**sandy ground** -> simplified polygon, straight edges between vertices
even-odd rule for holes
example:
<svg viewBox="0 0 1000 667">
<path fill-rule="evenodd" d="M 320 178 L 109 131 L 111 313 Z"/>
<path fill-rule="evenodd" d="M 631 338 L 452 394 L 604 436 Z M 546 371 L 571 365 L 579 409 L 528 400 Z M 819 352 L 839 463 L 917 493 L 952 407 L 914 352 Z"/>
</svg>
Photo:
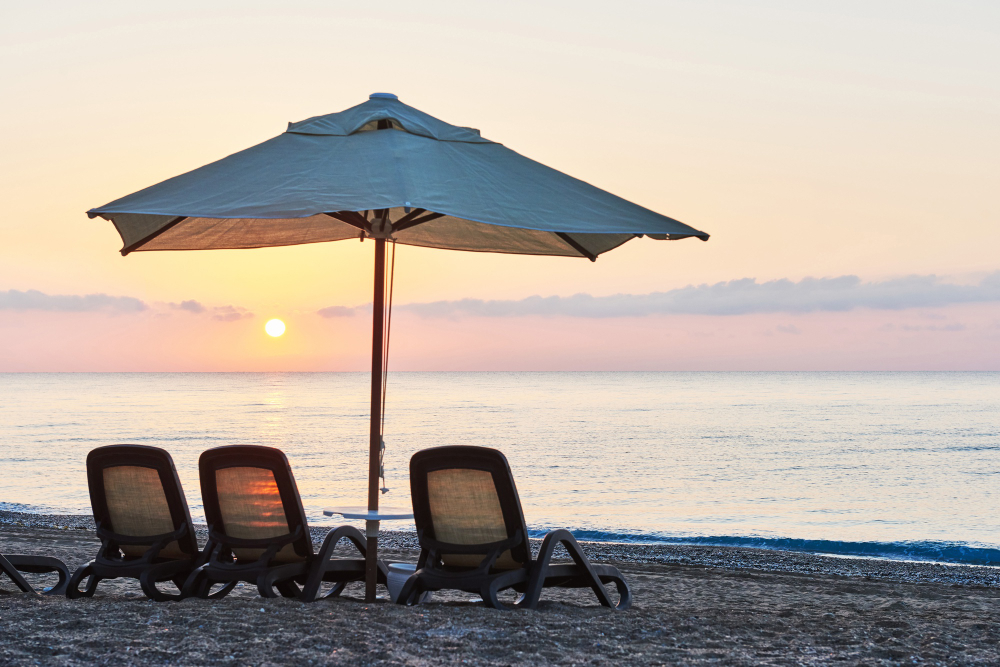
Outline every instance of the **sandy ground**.
<svg viewBox="0 0 1000 667">
<path fill-rule="evenodd" d="M 308 604 L 282 599 L 261 599 L 250 585 L 219 601 L 187 600 L 177 603 L 154 603 L 143 598 L 136 582 L 121 580 L 103 582 L 95 598 L 79 600 L 20 594 L 5 577 L 0 583 L 0 665 L 155 664 L 207 665 L 440 664 L 512 665 L 521 664 L 906 664 L 1000 664 L 1000 586 L 997 569 L 898 563 L 752 550 L 697 547 L 644 547 L 592 544 L 585 547 L 598 560 L 616 563 L 629 578 L 635 597 L 631 611 L 615 612 L 599 607 L 590 591 L 545 591 L 540 609 L 503 612 L 488 609 L 465 594 L 439 595 L 431 604 L 407 608 L 380 601 L 369 605 L 361 601 L 361 587 L 350 587 L 343 598 Z M 45 528 L 8 518 L 0 527 L 0 552 L 55 555 L 74 568 L 94 554 L 97 543 L 90 530 Z M 383 555 L 396 560 L 416 560 L 411 534 L 388 535 Z M 29 577 L 41 588 L 42 576 Z"/>
</svg>

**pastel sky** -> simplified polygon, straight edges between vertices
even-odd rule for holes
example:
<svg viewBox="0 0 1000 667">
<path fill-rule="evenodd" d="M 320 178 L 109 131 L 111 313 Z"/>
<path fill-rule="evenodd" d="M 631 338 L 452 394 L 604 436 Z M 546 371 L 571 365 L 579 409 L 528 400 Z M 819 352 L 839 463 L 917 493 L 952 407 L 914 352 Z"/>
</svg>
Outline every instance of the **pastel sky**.
<svg viewBox="0 0 1000 667">
<path fill-rule="evenodd" d="M 400 247 L 397 257 L 391 369 L 1000 370 L 1000 6 L 995 2 L 506 2 L 242 2 L 92 2 L 3 3 L 0 7 L 0 203 L 0 371 L 151 370 L 363 370 L 369 362 L 372 243 L 345 242 L 263 250 L 141 253 L 120 257 L 121 242 L 110 222 L 86 219 L 84 211 L 280 134 L 288 121 L 343 110 L 382 90 L 449 123 L 471 127 L 530 157 L 712 234 L 710 242 L 636 240 L 592 263 L 587 260 L 489 255 Z M 288 333 L 277 339 L 264 335 L 265 320 L 285 319 Z"/>
</svg>

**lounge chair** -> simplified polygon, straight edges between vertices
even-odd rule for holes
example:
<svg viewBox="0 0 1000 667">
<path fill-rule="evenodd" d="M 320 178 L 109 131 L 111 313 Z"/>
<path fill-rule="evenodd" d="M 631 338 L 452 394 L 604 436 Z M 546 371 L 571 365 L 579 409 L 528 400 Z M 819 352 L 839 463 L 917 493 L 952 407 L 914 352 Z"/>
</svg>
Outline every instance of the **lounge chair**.
<svg viewBox="0 0 1000 667">
<path fill-rule="evenodd" d="M 97 535 L 102 543 L 96 558 L 76 570 L 68 585 L 67 596 L 73 599 L 92 596 L 101 580 L 121 577 L 138 579 L 143 592 L 150 598 L 159 601 L 180 599 L 180 595 L 157 590 L 157 583 L 171 581 L 180 589 L 189 574 L 199 563 L 200 555 L 187 503 L 170 455 L 164 449 L 140 445 L 110 445 L 91 450 L 86 459 L 88 482 Z M 80 583 L 89 578 L 86 587 L 80 590 Z"/>
<path fill-rule="evenodd" d="M 298 597 L 305 602 L 318 599 L 321 582 L 332 582 L 334 587 L 323 597 L 338 596 L 348 582 L 363 581 L 365 576 L 366 537 L 352 526 L 342 526 L 328 533 L 318 554 L 314 553 L 306 517 L 287 457 L 279 450 L 264 446 L 236 445 L 211 449 L 201 455 L 199 465 L 203 501 L 209 528 L 206 562 L 192 573 L 184 587 L 184 594 L 201 597 L 221 597 L 229 591 L 210 592 L 218 582 L 231 586 L 240 581 L 256 584 L 260 595 L 267 597 Z M 334 547 L 344 537 L 353 543 L 362 556 L 358 559 L 333 558 Z M 385 583 L 387 572 L 386 565 L 379 560 L 379 581 Z"/>
<path fill-rule="evenodd" d="M 6 555 L 0 554 L 0 574 L 6 574 L 22 592 L 31 593 L 36 592 L 33 588 L 23 577 L 19 571 L 33 573 L 57 573 L 59 578 L 56 585 L 46 590 L 43 594 L 54 595 L 64 595 L 69 577 L 68 569 L 62 561 L 52 557 L 20 555 Z"/>
<path fill-rule="evenodd" d="M 537 559 L 532 558 L 524 516 L 508 462 L 502 453 L 493 449 L 468 446 L 445 446 L 418 451 L 410 460 L 410 481 L 414 515 L 421 551 L 416 572 L 407 579 L 397 599 L 400 604 L 413 604 L 424 591 L 456 589 L 479 594 L 488 606 L 499 609 L 506 608 L 498 599 L 498 592 L 510 588 L 524 594 L 516 606 L 535 609 L 543 587 L 591 587 L 602 605 L 624 610 L 629 607 L 632 598 L 629 588 L 617 567 L 590 564 L 571 532 L 564 530 L 553 530 L 544 537 Z M 563 545 L 574 562 L 570 564 L 552 563 L 553 551 L 559 543 Z M 605 583 L 615 583 L 620 600 L 614 605 L 605 588 Z"/>
</svg>

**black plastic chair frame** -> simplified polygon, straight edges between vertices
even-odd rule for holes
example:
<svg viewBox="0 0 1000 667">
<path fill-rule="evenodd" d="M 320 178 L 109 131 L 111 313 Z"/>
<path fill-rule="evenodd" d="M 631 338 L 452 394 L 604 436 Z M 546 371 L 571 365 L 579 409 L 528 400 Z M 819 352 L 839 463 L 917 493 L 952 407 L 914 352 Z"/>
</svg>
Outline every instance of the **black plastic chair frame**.
<svg viewBox="0 0 1000 667">
<path fill-rule="evenodd" d="M 211 449 L 202 454 L 199 467 L 206 516 L 209 522 L 209 541 L 204 551 L 206 559 L 188 577 L 182 588 L 182 595 L 214 599 L 224 597 L 240 581 L 256 584 L 260 596 L 271 598 L 282 596 L 309 602 L 319 599 L 320 588 L 323 582 L 335 584 L 322 598 L 339 596 L 349 582 L 365 580 L 366 538 L 357 528 L 342 525 L 328 533 L 318 553 L 314 553 L 303 506 L 287 458 L 279 449 L 252 445 L 235 445 Z M 291 532 L 285 535 L 258 539 L 234 538 L 217 529 L 223 525 L 215 475 L 218 469 L 244 466 L 258 467 L 270 470 L 275 479 Z M 333 550 L 342 539 L 348 539 L 359 552 L 361 559 L 333 558 Z M 303 560 L 289 563 L 272 562 L 279 550 L 292 543 Z M 233 548 L 265 549 L 255 561 L 239 563 L 233 554 Z M 378 561 L 378 582 L 386 583 L 388 571 L 386 565 Z M 223 588 L 212 594 L 211 589 L 217 583 L 224 584 Z"/>
<path fill-rule="evenodd" d="M 591 588 L 603 606 L 624 610 L 631 605 L 631 590 L 618 568 L 607 565 L 593 565 L 586 557 L 573 535 L 565 529 L 552 530 L 544 537 L 537 559 L 531 556 L 523 514 L 511 471 L 505 457 L 498 450 L 466 446 L 447 446 L 418 451 L 410 461 L 411 494 L 418 531 L 418 539 L 422 549 L 416 572 L 407 579 L 397 599 L 399 604 L 414 604 L 425 591 L 455 589 L 479 594 L 487 605 L 496 609 L 510 608 L 499 600 L 498 594 L 507 588 L 523 594 L 515 607 L 536 609 L 543 589 L 547 587 Z M 427 489 L 427 474 L 435 470 L 455 468 L 484 470 L 492 474 L 508 533 L 508 539 L 486 544 L 464 545 L 440 542 L 434 538 Z M 486 554 L 475 568 L 445 566 L 442 554 Z M 522 567 L 504 570 L 495 568 L 496 561 L 508 548 Z M 564 546 L 574 563 L 551 563 L 558 545 Z M 615 605 L 603 586 L 614 583 L 620 596 Z"/>
<path fill-rule="evenodd" d="M 69 579 L 69 573 L 65 564 L 58 559 L 52 557 L 23 555 L 6 555 L 0 554 L 0 573 L 7 575 L 22 592 L 33 594 L 37 592 L 19 572 L 26 572 L 36 574 L 54 573 L 58 574 L 58 582 L 54 586 L 42 592 L 47 595 L 64 595 Z"/>
<path fill-rule="evenodd" d="M 180 590 L 187 578 L 189 572 L 199 564 L 201 557 L 157 562 L 160 551 L 172 542 L 182 539 L 189 532 L 186 525 L 173 532 L 155 536 L 138 537 L 121 535 L 98 525 L 96 532 L 102 543 L 97 557 L 75 571 L 67 587 L 67 596 L 73 599 L 92 596 L 101 580 L 119 578 L 134 578 L 139 580 L 140 586 L 146 596 L 157 601 L 180 600 L 183 594 L 171 594 L 160 591 L 155 584 L 170 580 Z M 122 559 L 119 555 L 119 545 L 150 545 L 150 547 L 140 558 Z M 79 587 L 83 579 L 88 579 L 87 585 L 82 591 Z"/>
<path fill-rule="evenodd" d="M 489 606 L 500 609 L 505 607 L 497 598 L 500 591 L 511 588 L 521 593 L 526 592 L 529 579 L 528 571 L 524 568 L 496 571 L 493 567 L 497 559 L 507 550 L 523 544 L 523 535 L 518 529 L 511 538 L 497 542 L 474 545 L 451 545 L 428 538 L 423 531 L 418 531 L 418 539 L 422 549 L 416 572 L 408 578 L 400 592 L 396 602 L 403 604 L 414 604 L 424 592 L 446 589 L 455 589 L 479 594 Z M 442 556 L 444 552 L 451 554 L 487 554 L 475 568 L 453 568 L 443 565 Z"/>
<path fill-rule="evenodd" d="M 87 459 L 88 481 L 98 537 L 102 543 L 96 557 L 76 570 L 68 582 L 65 594 L 71 599 L 94 596 L 100 580 L 122 578 L 138 578 L 143 594 L 156 601 L 180 600 L 184 595 L 162 592 L 157 587 L 158 583 L 170 581 L 181 590 L 190 572 L 201 563 L 203 556 L 198 548 L 187 503 L 170 455 L 163 449 L 142 445 L 112 445 L 92 450 Z M 172 532 L 148 536 L 127 536 L 109 529 L 110 519 L 103 482 L 103 470 L 114 465 L 132 465 L 152 468 L 158 472 L 173 522 L 179 527 Z M 166 559 L 160 557 L 160 552 L 175 541 L 190 558 Z M 122 545 L 148 545 L 147 550 L 138 558 L 125 558 L 120 549 Z M 85 578 L 88 584 L 81 590 L 80 585 Z"/>
<path fill-rule="evenodd" d="M 538 556 L 532 564 L 528 583 L 523 602 L 519 605 L 531 609 L 535 609 L 540 598 L 541 590 L 545 587 L 569 587 L 576 588 L 590 586 L 603 606 L 624 610 L 631 606 L 631 592 L 626 582 L 617 568 L 613 566 L 592 564 L 587 558 L 572 533 L 564 529 L 557 529 L 545 534 Z M 561 543 L 576 565 L 550 563 L 555 549 Z M 617 605 L 613 604 L 604 587 L 608 583 L 614 583 L 620 596 Z"/>
</svg>

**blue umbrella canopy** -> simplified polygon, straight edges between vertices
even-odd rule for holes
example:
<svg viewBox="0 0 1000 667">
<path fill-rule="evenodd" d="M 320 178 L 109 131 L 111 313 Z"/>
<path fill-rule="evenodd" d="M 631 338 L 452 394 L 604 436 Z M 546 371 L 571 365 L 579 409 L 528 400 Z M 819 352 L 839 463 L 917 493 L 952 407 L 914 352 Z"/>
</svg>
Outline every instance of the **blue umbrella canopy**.
<svg viewBox="0 0 1000 667">
<path fill-rule="evenodd" d="M 340 240 L 367 236 L 388 237 L 402 244 L 458 250 L 595 258 L 639 235 L 671 240 L 692 237 L 708 240 L 708 234 L 538 163 L 480 135 L 478 130 L 450 125 L 401 102 L 391 94 L 373 94 L 368 101 L 344 111 L 289 124 L 288 129 L 275 138 L 89 211 L 88 215 L 113 221 L 123 240 L 122 255 L 135 251 L 256 248 Z"/>
</svg>

